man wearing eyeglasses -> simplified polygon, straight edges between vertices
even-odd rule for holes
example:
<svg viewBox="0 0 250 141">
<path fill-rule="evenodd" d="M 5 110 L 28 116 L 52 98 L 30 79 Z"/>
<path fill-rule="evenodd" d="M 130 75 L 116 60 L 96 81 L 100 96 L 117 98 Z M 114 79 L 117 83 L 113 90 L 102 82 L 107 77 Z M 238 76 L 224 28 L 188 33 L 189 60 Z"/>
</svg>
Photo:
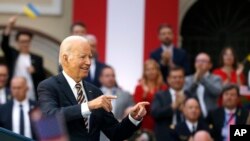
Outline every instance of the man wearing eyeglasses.
<svg viewBox="0 0 250 141">
<path fill-rule="evenodd" d="M 186 77 L 186 80 L 184 88 L 187 91 L 191 94 L 190 97 L 195 97 L 198 99 L 200 104 L 203 117 L 207 117 L 208 111 L 212 110 L 216 108 L 217 108 L 217 100 L 220 94 L 222 85 L 222 82 L 220 78 L 214 75 L 209 72 L 212 67 L 212 63 L 210 57 L 207 53 L 199 53 L 196 57 L 195 64 L 195 68 L 196 70 L 194 74 Z"/>
</svg>

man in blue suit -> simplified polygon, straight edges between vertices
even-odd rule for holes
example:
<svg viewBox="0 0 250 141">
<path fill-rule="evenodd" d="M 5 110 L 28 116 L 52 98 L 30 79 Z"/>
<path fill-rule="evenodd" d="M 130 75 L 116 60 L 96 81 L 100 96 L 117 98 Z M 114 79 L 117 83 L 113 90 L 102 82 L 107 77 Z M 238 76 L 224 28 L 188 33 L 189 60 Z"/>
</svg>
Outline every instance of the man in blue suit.
<svg viewBox="0 0 250 141">
<path fill-rule="evenodd" d="M 112 141 L 121 141 L 128 138 L 137 130 L 142 119 L 146 115 L 145 105 L 150 104 L 147 102 L 141 102 L 132 107 L 129 115 L 120 122 L 116 120 L 112 112 L 112 100 L 115 100 L 117 96 L 107 95 L 102 94 L 101 90 L 89 83 L 83 80 L 88 74 L 90 68 L 92 55 L 91 48 L 87 39 L 80 36 L 70 36 L 63 41 L 60 47 L 59 61 L 63 69 L 63 71 L 56 76 L 51 77 L 41 82 L 38 87 L 39 103 L 42 113 L 46 116 L 50 116 L 59 113 L 63 114 L 65 119 L 68 133 L 71 141 L 99 141 L 100 130 Z"/>
<path fill-rule="evenodd" d="M 190 68 L 187 54 L 184 50 L 173 45 L 173 40 L 174 36 L 172 27 L 166 24 L 161 24 L 158 30 L 159 38 L 159 39 L 161 43 L 160 47 L 159 47 L 151 53 L 150 57 L 158 62 L 161 68 L 161 71 L 163 75 L 165 81 L 168 74 L 169 68 L 176 66 L 180 66 L 184 68 L 186 74 L 189 74 Z"/>
<path fill-rule="evenodd" d="M 11 96 L 9 88 L 5 85 L 7 85 L 9 76 L 8 69 L 7 65 L 3 64 L 0 64 L 0 105 L 3 104 L 4 104 L 11 100 Z"/>
</svg>

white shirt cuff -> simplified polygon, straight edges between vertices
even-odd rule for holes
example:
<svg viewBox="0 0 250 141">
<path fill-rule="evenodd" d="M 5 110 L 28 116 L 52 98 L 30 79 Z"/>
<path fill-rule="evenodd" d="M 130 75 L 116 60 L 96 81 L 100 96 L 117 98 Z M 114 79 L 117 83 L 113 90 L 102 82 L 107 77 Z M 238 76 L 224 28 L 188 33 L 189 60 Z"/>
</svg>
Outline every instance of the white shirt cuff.
<svg viewBox="0 0 250 141">
<path fill-rule="evenodd" d="M 90 112 L 87 102 L 83 103 L 81 105 L 81 113 L 83 117 L 87 117 L 91 114 L 91 110 Z"/>
<path fill-rule="evenodd" d="M 138 126 L 142 120 L 138 121 L 132 118 L 132 117 L 129 113 L 129 120 L 136 126 Z"/>
</svg>

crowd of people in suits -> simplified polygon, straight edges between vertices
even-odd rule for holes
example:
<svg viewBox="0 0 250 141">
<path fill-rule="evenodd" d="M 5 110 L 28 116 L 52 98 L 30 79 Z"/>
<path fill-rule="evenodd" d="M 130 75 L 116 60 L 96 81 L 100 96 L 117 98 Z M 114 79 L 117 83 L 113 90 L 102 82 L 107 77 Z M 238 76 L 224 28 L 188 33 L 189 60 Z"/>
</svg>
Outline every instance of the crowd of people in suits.
<svg viewBox="0 0 250 141">
<path fill-rule="evenodd" d="M 170 25 L 164 24 L 159 26 L 158 31 L 160 46 L 150 54 L 150 57 L 144 63 L 142 76 L 139 80 L 134 92 L 132 94 L 121 88 L 116 80 L 115 70 L 113 67 L 98 60 L 97 40 L 94 35 L 88 34 L 86 25 L 78 21 L 71 26 L 71 34 L 74 35 L 84 36 L 89 42 L 93 56 L 91 60 L 91 65 L 89 69 L 89 74 L 85 80 L 99 88 L 104 95 L 110 95 L 117 96 L 117 100 L 112 100 L 112 111 L 116 119 L 120 121 L 129 114 L 132 106 L 138 102 L 147 101 L 151 104 L 146 106 L 147 114 L 143 119 L 139 129 L 128 141 L 135 141 L 220 141 L 229 141 L 229 125 L 240 124 L 250 124 L 249 111 L 242 106 L 240 99 L 240 86 L 246 83 L 246 78 L 243 73 L 244 65 L 238 63 L 237 57 L 232 47 L 227 47 L 223 49 L 218 59 L 219 63 L 219 67 L 213 70 L 213 63 L 208 53 L 202 52 L 196 55 L 195 62 L 190 62 L 188 53 L 173 44 L 173 30 Z M 38 98 L 37 91 L 37 86 L 46 76 L 43 66 L 43 58 L 30 52 L 31 43 L 33 35 L 27 31 L 18 31 L 15 38 L 16 47 L 10 47 L 10 37 L 12 29 L 15 25 L 17 17 L 11 17 L 8 22 L 3 32 L 1 44 L 1 48 L 4 54 L 5 61 L 0 64 L 0 126 L 7 129 L 30 138 L 35 138 L 34 132 L 30 120 L 29 111 L 36 106 L 36 102 Z M 101 141 L 109 140 L 102 131 L 99 136 Z M 194 65 L 194 72 L 191 71 L 191 65 Z M 63 71 L 60 65 L 58 70 Z"/>
</svg>

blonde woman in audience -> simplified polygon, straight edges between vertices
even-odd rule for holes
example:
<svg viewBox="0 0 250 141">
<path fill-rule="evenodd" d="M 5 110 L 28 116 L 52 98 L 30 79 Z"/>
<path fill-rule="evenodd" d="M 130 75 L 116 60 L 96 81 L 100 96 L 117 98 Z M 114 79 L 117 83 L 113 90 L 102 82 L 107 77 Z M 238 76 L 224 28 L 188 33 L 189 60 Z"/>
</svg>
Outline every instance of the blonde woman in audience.
<svg viewBox="0 0 250 141">
<path fill-rule="evenodd" d="M 151 59 L 148 59 L 144 64 L 143 74 L 141 79 L 140 80 L 138 85 L 136 86 L 134 94 L 134 99 L 135 103 L 137 103 L 143 101 L 147 101 L 151 103 L 156 92 L 160 91 L 161 90 L 166 90 L 167 88 L 167 87 L 163 80 L 159 65 L 158 66 L 157 62 Z M 147 129 L 152 131 L 154 127 L 154 121 L 150 113 L 150 106 L 146 107 L 147 111 L 147 115 L 144 118 L 144 119 L 142 123 L 142 127 L 143 129 Z"/>
</svg>

